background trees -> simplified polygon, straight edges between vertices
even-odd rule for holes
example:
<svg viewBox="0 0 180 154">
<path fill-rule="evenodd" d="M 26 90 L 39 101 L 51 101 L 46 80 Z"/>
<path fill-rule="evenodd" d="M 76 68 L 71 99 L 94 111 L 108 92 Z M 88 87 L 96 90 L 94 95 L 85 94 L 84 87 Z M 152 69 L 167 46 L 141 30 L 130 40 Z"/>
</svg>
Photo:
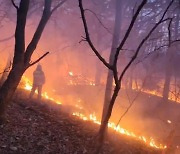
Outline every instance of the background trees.
<svg viewBox="0 0 180 154">
<path fill-rule="evenodd" d="M 141 13 L 142 16 L 146 16 L 145 15 L 147 8 L 144 9 L 144 7 L 147 2 L 146 0 L 143 0 L 136 10 L 129 25 L 125 34 L 120 43 L 118 42 L 119 38 L 117 37 L 119 33 L 115 31 L 116 36 L 114 35 L 116 39 L 115 40 L 115 45 L 113 40 L 113 43 L 112 48 L 114 48 L 114 52 L 111 56 L 110 54 L 110 59 L 108 63 L 101 55 L 94 45 L 91 39 L 88 29 L 86 18 L 84 13 L 85 11 L 83 7 L 82 0 L 79 0 L 79 5 L 85 32 L 84 42 L 86 40 L 93 51 L 102 63 L 111 71 L 112 75 L 107 74 L 109 76 L 107 80 L 107 87 L 110 88 L 112 87 L 112 82 L 111 80 L 113 75 L 114 79 L 115 85 L 113 94 L 111 96 L 111 89 L 108 93 L 110 97 L 110 99 L 109 99 L 105 97 L 105 101 L 109 102 L 109 104 L 104 106 L 105 110 L 106 110 L 105 114 L 106 115 L 102 117 L 102 123 L 100 127 L 99 134 L 99 141 L 100 145 L 96 151 L 98 154 L 101 147 L 101 143 L 103 142 L 104 138 L 104 134 L 106 130 L 108 122 L 111 116 L 112 110 L 118 94 L 120 89 L 121 89 L 122 84 L 122 80 L 124 76 L 124 75 L 134 61 L 135 61 L 139 54 L 141 49 L 147 40 L 151 39 L 151 36 L 154 32 L 162 23 L 167 22 L 168 22 L 170 26 L 172 19 L 173 18 L 167 17 L 167 13 L 174 2 L 173 0 L 169 3 L 167 4 L 165 8 L 161 9 L 163 10 L 155 21 L 155 24 L 150 26 L 150 28 L 148 28 L 148 32 L 145 33 L 141 40 L 138 41 L 138 44 L 136 49 L 132 55 L 132 57 L 123 68 L 121 73 L 119 73 L 117 62 L 120 55 L 120 51 L 122 52 L 123 48 L 125 45 L 135 24 L 138 19 L 138 15 Z M 119 28 L 118 22 L 121 20 L 115 20 L 115 27 L 117 24 Z M 171 32 L 168 28 L 168 32 L 171 33 Z M 120 15 L 119 13 L 118 11 L 118 15 Z M 168 42 L 171 43 L 171 41 Z M 121 5 L 116 5 L 119 6 Z M 170 34 L 169 37 L 170 39 Z"/>
<path fill-rule="evenodd" d="M 101 130 L 105 130 L 108 120 L 111 115 L 112 109 L 120 88 L 124 90 L 128 93 L 136 94 L 136 90 L 149 93 L 156 93 L 153 91 L 158 91 L 158 95 L 163 95 L 163 87 L 164 89 L 164 97 L 166 101 L 172 88 L 172 79 L 178 85 L 179 78 L 177 71 L 174 74 L 171 68 L 176 64 L 179 53 L 173 52 L 172 58 L 170 52 L 178 49 L 178 45 L 174 46 L 177 42 L 175 36 L 179 32 L 178 23 L 177 11 L 178 1 L 174 0 L 170 10 L 165 11 L 170 1 L 166 0 L 150 0 L 137 12 L 140 1 L 122 0 L 115 1 L 103 0 L 98 1 L 93 0 L 89 1 L 84 1 L 85 8 L 81 13 L 85 12 L 88 29 L 85 30 L 87 36 L 80 41 L 81 33 L 83 30 L 81 23 L 80 15 L 77 2 L 72 0 L 65 3 L 62 10 L 58 8 L 56 14 L 52 15 L 52 11 L 57 6 L 59 1 L 53 1 L 51 8 L 46 7 L 34 36 L 32 32 L 39 21 L 44 5 L 43 1 L 29 1 L 29 10 L 25 18 L 21 12 L 26 10 L 18 11 L 18 23 L 16 29 L 16 43 L 15 54 L 13 62 L 13 67 L 9 76 L 14 76 L 13 81 L 17 81 L 15 86 L 10 79 L 4 83 L 3 87 L 1 100 L 5 100 L 7 95 L 10 98 L 20 79 L 25 70 L 37 62 L 46 55 L 42 51 L 51 49 L 52 52 L 43 63 L 51 81 L 46 84 L 53 94 L 66 95 L 72 96 L 76 95 L 73 100 L 72 104 L 78 100 L 83 100 L 83 105 L 92 107 L 94 112 L 98 113 L 102 106 L 102 102 L 104 101 L 104 111 L 102 121 L 106 123 L 101 126 Z M 13 8 L 13 12 L 5 10 L 8 21 L 16 22 L 14 16 L 17 10 Z M 50 16 L 52 16 L 50 22 L 47 27 L 46 32 L 42 38 L 44 42 L 40 47 L 37 47 L 44 28 Z M 13 41 L 14 32 L 7 37 L 2 37 L 3 42 L 6 40 Z M 87 45 L 81 42 L 88 41 L 91 47 L 96 52 L 92 53 Z M 11 85 L 14 87 L 11 93 L 3 94 L 3 91 L 8 91 L 6 87 L 11 89 Z M 11 11 L 13 6 L 9 1 L 4 2 L 4 6 L 11 7 Z M 99 99 L 103 94 L 106 85 L 106 92 L 104 100 Z M 19 3 L 15 3 L 13 7 L 20 9 Z M 74 80 L 82 80 L 74 84 L 68 84 Z M 25 72 L 30 79 L 31 70 Z M 94 95 L 97 87 L 102 91 Z M 174 59 L 170 66 L 168 58 Z M 178 95 L 178 86 L 173 90 Z M 109 69 L 104 69 L 102 66 L 103 63 Z M 167 65 L 167 74 L 165 75 L 165 65 Z M 108 116 L 105 116 L 110 105 Z M 118 102 L 122 102 L 121 98 L 117 98 Z M 69 88 L 66 92 L 64 89 L 65 86 Z M 85 88 L 89 90 L 86 94 L 84 91 Z M 94 55 L 94 53 L 99 57 L 97 59 Z M 113 102 L 109 104 L 113 96 Z M 96 85 L 93 87 L 87 87 L 91 85 Z M 116 117 L 120 116 L 119 111 Z M 8 31 L 12 30 L 12 28 L 8 28 Z M 173 74 L 177 78 L 173 79 Z M 47 6 L 51 3 L 46 2 Z M 88 37 L 88 31 L 91 35 Z M 69 72 L 75 75 L 69 75 Z M 144 102 L 143 107 L 147 105 Z M 81 89 L 84 93 L 80 93 Z M 177 28 L 177 33 L 174 32 Z M 27 31 L 25 33 L 25 26 Z M 23 35 L 26 33 L 26 37 Z M 38 51 L 34 51 L 38 48 Z"/>
</svg>

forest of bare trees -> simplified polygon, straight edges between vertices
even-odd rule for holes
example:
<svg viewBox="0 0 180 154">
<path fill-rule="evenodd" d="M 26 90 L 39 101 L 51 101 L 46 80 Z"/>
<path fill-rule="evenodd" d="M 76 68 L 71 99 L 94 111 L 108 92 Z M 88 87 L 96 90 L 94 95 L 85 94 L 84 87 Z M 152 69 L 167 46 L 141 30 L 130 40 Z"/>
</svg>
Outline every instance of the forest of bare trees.
<svg viewBox="0 0 180 154">
<path fill-rule="evenodd" d="M 32 70 L 36 64 L 42 63 L 47 75 L 47 82 L 45 86 L 48 92 L 54 96 L 58 95 L 65 103 L 78 106 L 75 102 L 88 113 L 93 111 L 101 121 L 97 136 L 93 138 L 95 148 L 90 152 L 95 153 L 101 153 L 105 141 L 108 136 L 108 123 L 112 120 L 117 121 L 117 127 L 123 118 L 127 121 L 121 124 L 130 128 L 133 127 L 131 120 L 141 113 L 144 116 L 147 110 L 151 121 L 155 116 L 155 121 L 161 118 L 161 122 L 168 121 L 166 113 L 171 112 L 174 122 L 173 130 L 177 130 L 180 116 L 178 112 L 180 99 L 180 77 L 179 68 L 180 48 L 179 44 L 180 40 L 180 4 L 179 0 L 111 0 L 90 1 L 84 0 L 73 1 L 71 0 L 43 0 L 38 2 L 33 0 L 15 0 L 3 1 L 0 1 L 0 31 L 2 31 L 0 38 L 0 52 L 1 56 L 0 67 L 0 124 L 6 123 L 6 111 L 13 100 L 24 75 L 30 77 Z M 125 118 L 132 109 L 132 117 Z M 152 104 L 144 104 L 151 98 Z M 133 109 L 138 101 L 142 104 Z M 120 113 L 118 108 L 123 106 Z M 172 103 L 176 105 L 171 108 Z"/>
</svg>

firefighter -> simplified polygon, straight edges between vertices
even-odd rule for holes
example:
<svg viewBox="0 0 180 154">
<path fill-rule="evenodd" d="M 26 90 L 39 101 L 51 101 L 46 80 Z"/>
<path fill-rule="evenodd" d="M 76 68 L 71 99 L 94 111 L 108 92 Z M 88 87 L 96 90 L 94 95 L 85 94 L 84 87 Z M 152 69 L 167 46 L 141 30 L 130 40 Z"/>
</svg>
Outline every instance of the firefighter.
<svg viewBox="0 0 180 154">
<path fill-rule="evenodd" d="M 42 66 L 39 64 L 38 64 L 36 69 L 33 73 L 33 84 L 30 95 L 30 97 L 29 95 L 30 99 L 32 98 L 34 94 L 36 89 L 38 90 L 38 100 L 41 100 L 41 97 L 42 87 L 45 82 L 45 77 L 44 73 L 42 69 Z"/>
</svg>

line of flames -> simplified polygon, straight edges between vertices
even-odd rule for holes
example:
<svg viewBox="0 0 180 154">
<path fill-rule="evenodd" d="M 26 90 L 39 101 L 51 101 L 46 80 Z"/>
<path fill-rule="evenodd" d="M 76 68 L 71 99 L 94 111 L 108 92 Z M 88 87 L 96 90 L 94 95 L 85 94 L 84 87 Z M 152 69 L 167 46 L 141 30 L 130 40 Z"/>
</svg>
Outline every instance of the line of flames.
<svg viewBox="0 0 180 154">
<path fill-rule="evenodd" d="M 162 97 L 160 98 L 164 97 L 161 95 L 163 94 L 154 90 L 141 89 L 141 92 L 155 96 Z M 175 96 L 171 95 L 169 95 L 168 100 L 176 102 L 176 103 L 180 103 L 180 99 L 175 98 Z M 132 89 L 135 90 L 137 89 L 133 87 Z"/>
<path fill-rule="evenodd" d="M 155 91 L 157 90 L 152 90 L 142 89 L 140 87 L 137 87 L 139 88 L 141 92 L 152 95 L 160 97 L 163 97 L 161 92 Z M 180 103 L 180 99 L 178 99 L 174 96 L 170 94 L 172 93 L 169 93 L 169 95 L 168 99 L 177 103 Z M 72 81 L 74 80 L 69 80 L 68 86 L 69 85 L 80 85 L 78 83 L 74 82 Z M 86 83 L 90 86 L 96 86 L 95 82 L 92 80 L 90 80 L 89 83 Z M 69 73 L 69 76 L 73 77 L 74 75 L 75 74 L 71 71 L 67 73 Z M 133 85 L 132 89 L 135 90 L 137 90 L 137 88 L 135 85 Z M 115 86 L 115 83 L 112 84 Z M 124 88 L 123 86 L 122 88 Z"/>
<path fill-rule="evenodd" d="M 165 149 L 168 147 L 165 145 L 156 143 L 154 139 L 151 136 L 148 141 L 147 137 L 143 136 L 139 136 L 132 132 L 125 129 L 118 125 L 117 127 L 116 124 L 112 122 L 109 122 L 108 125 L 108 127 L 112 129 L 121 134 L 132 137 L 141 141 L 142 141 L 152 147 L 158 149 Z M 73 115 L 76 116 L 85 121 L 91 121 L 96 124 L 101 125 L 101 124 L 100 120 L 97 120 L 97 116 L 96 118 L 95 114 L 90 114 L 89 116 L 85 116 L 84 114 L 78 112 L 74 112 Z"/>
<path fill-rule="evenodd" d="M 144 142 L 145 143 L 150 146 L 157 149 L 165 149 L 168 147 L 165 145 L 161 144 L 157 144 L 153 138 L 151 136 L 148 140 L 147 137 L 143 136 L 139 136 L 134 133 L 123 128 L 118 125 L 117 127 L 116 124 L 112 122 L 109 122 L 108 125 L 108 127 L 112 129 L 121 134 L 123 134 L 134 138 Z M 100 125 L 101 123 L 97 118 L 95 115 L 96 114 L 90 114 L 89 116 L 85 116 L 84 114 L 78 112 L 74 112 L 72 115 L 77 117 L 85 121 L 91 121 L 96 124 Z M 22 80 L 25 84 L 23 88 L 26 90 L 30 91 L 32 89 L 32 85 L 31 81 L 26 77 L 24 76 L 23 75 Z M 62 102 L 53 98 L 53 97 L 48 96 L 48 93 L 46 92 L 45 91 L 42 95 L 44 98 L 52 101 L 60 105 L 61 103 L 62 105 Z M 75 107 L 83 109 L 82 108 L 82 107 L 78 105 L 75 105 Z"/>
<path fill-rule="evenodd" d="M 32 83 L 27 77 L 23 76 L 22 78 L 22 82 L 26 83 L 25 84 L 23 88 L 26 90 L 30 91 L 32 88 Z M 47 92 L 46 91 L 42 93 L 42 97 L 46 99 L 50 100 L 60 105 L 63 103 L 59 100 L 54 99 L 53 97 L 49 96 Z M 37 94 L 37 91 L 34 92 Z"/>
</svg>

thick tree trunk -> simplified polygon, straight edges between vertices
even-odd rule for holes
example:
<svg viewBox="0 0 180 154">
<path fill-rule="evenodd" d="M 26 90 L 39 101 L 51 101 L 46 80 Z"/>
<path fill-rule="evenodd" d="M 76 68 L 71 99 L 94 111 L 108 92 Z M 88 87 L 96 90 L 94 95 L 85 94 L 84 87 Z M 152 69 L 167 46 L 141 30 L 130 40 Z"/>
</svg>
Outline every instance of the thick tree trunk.
<svg viewBox="0 0 180 154">
<path fill-rule="evenodd" d="M 168 101 L 169 94 L 170 88 L 171 79 L 173 71 L 173 54 L 177 54 L 174 52 L 177 50 L 175 46 L 175 44 L 170 46 L 169 46 L 166 57 L 166 63 L 165 78 L 163 93 L 163 101 L 166 102 Z M 178 39 L 178 35 L 179 23 L 179 12 L 177 12 L 176 21 L 175 19 L 174 28 L 174 37 L 175 35 L 174 39 Z M 172 27 L 170 30 L 173 32 L 173 31 Z"/>
<path fill-rule="evenodd" d="M 99 153 L 101 150 L 103 143 L 106 133 L 105 133 L 107 129 L 109 119 L 110 119 L 112 111 L 114 104 L 119 92 L 120 88 L 121 87 L 115 86 L 114 91 L 114 92 L 110 101 L 109 107 L 108 107 L 106 115 L 101 124 L 100 127 L 98 135 L 98 139 L 96 140 L 98 140 L 97 147 L 95 153 L 95 154 L 99 154 Z"/>
<path fill-rule="evenodd" d="M 20 81 L 23 74 L 27 68 L 31 66 L 29 63 L 32 55 L 39 41 L 45 27 L 52 13 L 51 9 L 51 5 L 52 1 L 50 0 L 45 0 L 43 14 L 40 21 L 38 26 L 31 41 L 27 47 L 27 49 L 25 49 L 25 30 L 27 15 L 30 0 L 21 0 L 20 3 L 19 7 L 15 8 L 17 9 L 17 21 L 15 35 L 15 48 L 13 62 L 12 68 L 9 74 L 7 79 L 4 83 L 0 89 L 0 118 L 1 122 L 3 121 L 3 117 L 6 107 L 7 103 L 11 100 L 16 89 Z M 39 60 L 35 61 L 37 62 L 43 58 L 45 56 L 42 56 Z"/>
<path fill-rule="evenodd" d="M 113 72 L 110 70 L 108 70 L 108 72 L 106 84 L 105 94 L 104 99 L 104 103 L 102 115 L 100 130 L 99 130 L 97 142 L 97 147 L 95 153 L 98 154 L 100 151 L 102 147 L 106 133 L 108 122 L 111 115 L 112 109 L 115 101 L 118 94 L 119 90 L 116 85 L 112 96 L 113 80 Z M 119 43 L 120 36 L 121 18 L 121 13 L 122 9 L 121 0 L 117 0 L 116 3 L 116 8 L 115 23 L 114 28 L 113 39 L 112 44 L 111 51 L 109 59 L 109 63 L 112 64 L 113 64 L 116 51 L 116 49 Z"/>
<path fill-rule="evenodd" d="M 174 48 L 173 47 L 169 47 L 168 52 L 167 50 L 166 61 L 166 66 L 165 75 L 165 79 L 163 93 L 163 102 L 167 102 L 168 100 L 170 88 L 171 79 L 173 70 L 173 64 L 172 66 L 173 58 L 173 54 L 174 50 L 173 52 Z"/>
<path fill-rule="evenodd" d="M 112 45 L 109 61 L 110 65 L 111 64 L 114 62 L 114 58 L 117 46 L 118 46 L 120 33 L 121 19 L 121 10 L 122 6 L 121 4 L 121 0 L 117 0 L 116 3 L 116 12 L 115 21 L 113 37 Z M 107 113 L 108 108 L 110 103 L 112 94 L 113 80 L 113 72 L 110 70 L 109 69 L 107 79 L 105 92 L 104 103 L 103 109 L 102 118 L 101 122 L 103 122 L 105 117 Z"/>
<path fill-rule="evenodd" d="M 18 85 L 25 70 L 22 65 L 22 64 L 20 65 L 16 65 L 16 67 L 12 68 L 8 76 L 6 81 L 5 81 L 0 89 L 0 123 L 2 123 L 3 122 L 5 118 L 4 115 L 6 107 L 7 106 L 9 101 L 11 100 L 16 89 Z"/>
<path fill-rule="evenodd" d="M 0 119 L 2 123 L 4 118 L 3 118 L 6 107 L 8 103 L 12 98 L 15 91 L 18 85 L 25 70 L 24 64 L 24 60 L 25 42 L 25 30 L 27 14 L 29 6 L 29 0 L 21 0 L 20 3 L 19 7 L 17 9 L 17 21 L 15 33 L 15 48 L 13 61 L 12 68 L 6 80 L 0 89 Z"/>
</svg>

